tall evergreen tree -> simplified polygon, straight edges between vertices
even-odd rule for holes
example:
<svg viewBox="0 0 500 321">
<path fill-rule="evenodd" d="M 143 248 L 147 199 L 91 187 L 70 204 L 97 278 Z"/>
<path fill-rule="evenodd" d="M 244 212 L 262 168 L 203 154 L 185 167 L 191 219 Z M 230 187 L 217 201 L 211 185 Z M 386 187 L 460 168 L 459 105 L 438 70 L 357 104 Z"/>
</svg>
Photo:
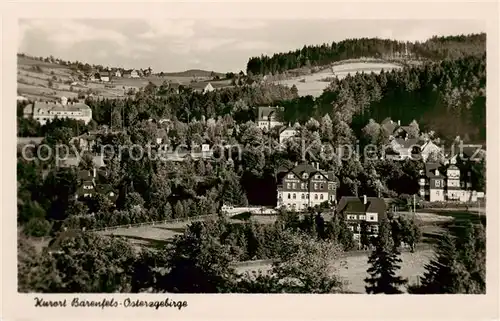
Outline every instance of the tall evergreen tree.
<svg viewBox="0 0 500 321">
<path fill-rule="evenodd" d="M 376 247 L 369 258 L 368 263 L 371 265 L 367 271 L 370 275 L 370 277 L 365 279 L 367 286 L 365 286 L 366 292 L 370 294 L 399 294 L 403 292 L 399 288 L 408 282 L 400 276 L 396 276 L 396 271 L 401 268 L 399 265 L 402 261 L 399 256 L 400 254 L 392 241 L 390 234 L 390 227 L 388 221 L 384 220 L 380 226 L 379 236 L 376 241 Z"/>
</svg>

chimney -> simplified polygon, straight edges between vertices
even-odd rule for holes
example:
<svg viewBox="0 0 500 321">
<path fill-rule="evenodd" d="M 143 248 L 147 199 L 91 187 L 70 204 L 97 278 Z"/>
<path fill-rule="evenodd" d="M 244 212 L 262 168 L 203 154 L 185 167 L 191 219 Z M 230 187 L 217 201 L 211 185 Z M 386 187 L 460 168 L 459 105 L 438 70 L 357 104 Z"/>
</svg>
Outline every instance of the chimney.
<svg viewBox="0 0 500 321">
<path fill-rule="evenodd" d="M 401 123 L 399 119 L 398 122 L 398 126 L 401 126 Z"/>
<path fill-rule="evenodd" d="M 93 171 L 93 177 L 96 178 L 96 169 L 94 166 Z"/>
<path fill-rule="evenodd" d="M 363 195 L 363 204 L 366 205 L 367 203 L 367 196 L 365 195 Z"/>
<path fill-rule="evenodd" d="M 316 169 L 319 170 L 320 169 L 319 166 L 319 162 L 316 162 Z"/>
</svg>

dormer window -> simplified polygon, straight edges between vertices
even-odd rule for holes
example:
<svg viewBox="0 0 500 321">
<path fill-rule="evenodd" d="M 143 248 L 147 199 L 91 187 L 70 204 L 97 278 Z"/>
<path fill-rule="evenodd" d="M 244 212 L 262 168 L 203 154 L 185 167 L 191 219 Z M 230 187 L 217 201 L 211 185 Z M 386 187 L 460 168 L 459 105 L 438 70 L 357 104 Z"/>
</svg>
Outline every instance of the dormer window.
<svg viewBox="0 0 500 321">
<path fill-rule="evenodd" d="M 288 177 L 289 179 L 293 179 L 294 177 L 294 175 L 290 173 L 289 175 L 288 173 Z"/>
<path fill-rule="evenodd" d="M 303 173 L 302 177 L 303 179 L 307 179 L 309 177 L 308 173 Z"/>
</svg>

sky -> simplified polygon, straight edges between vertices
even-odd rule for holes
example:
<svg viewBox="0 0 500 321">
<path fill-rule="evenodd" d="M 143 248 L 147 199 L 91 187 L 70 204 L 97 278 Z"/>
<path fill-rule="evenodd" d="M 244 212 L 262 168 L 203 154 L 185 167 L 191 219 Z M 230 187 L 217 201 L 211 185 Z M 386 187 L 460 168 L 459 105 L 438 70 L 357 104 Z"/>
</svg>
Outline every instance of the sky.
<svg viewBox="0 0 500 321">
<path fill-rule="evenodd" d="M 53 56 L 65 60 L 85 62 L 113 67 L 134 68 L 152 68 L 154 72 L 171 72 L 192 69 L 201 69 L 222 72 L 246 70 L 246 63 L 250 57 L 293 50 L 308 45 L 336 42 L 349 38 L 374 37 L 413 41 L 422 41 L 434 35 L 453 35 L 485 32 L 486 28 L 484 21 L 472 20 L 335 20 L 331 19 L 299 20 L 274 19 L 270 20 L 215 20 L 161 19 L 134 20 L 116 19 L 74 19 L 70 20 L 56 19 L 25 19 L 19 21 L 19 35 L 18 52 L 36 56 Z"/>
</svg>

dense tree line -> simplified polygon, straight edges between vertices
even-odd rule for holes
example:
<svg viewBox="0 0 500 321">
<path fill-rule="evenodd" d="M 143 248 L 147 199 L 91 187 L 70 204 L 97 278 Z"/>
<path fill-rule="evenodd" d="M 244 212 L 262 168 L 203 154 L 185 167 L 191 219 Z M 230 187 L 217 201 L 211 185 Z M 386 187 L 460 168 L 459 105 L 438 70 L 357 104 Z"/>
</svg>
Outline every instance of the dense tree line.
<svg viewBox="0 0 500 321">
<path fill-rule="evenodd" d="M 452 58 L 458 58 L 473 54 L 481 55 L 486 53 L 486 33 L 478 34 L 442 37 L 434 37 L 424 42 L 404 42 L 393 40 L 373 38 L 348 39 L 335 43 L 313 46 L 305 46 L 301 49 L 282 53 L 276 53 L 271 56 L 263 55 L 259 57 L 251 57 L 247 64 L 247 74 L 260 75 L 283 73 L 289 70 L 303 67 L 324 66 L 341 60 L 372 57 L 389 59 L 406 53 L 406 48 L 413 59 L 426 59 L 436 61 Z"/>
<path fill-rule="evenodd" d="M 400 120 L 402 125 L 406 125 L 415 120 L 422 132 L 434 131 L 436 136 L 451 142 L 458 135 L 466 142 L 484 143 L 486 138 L 486 56 L 471 56 L 429 64 L 417 67 L 407 67 L 398 71 L 394 70 L 387 72 L 349 75 L 342 79 L 335 78 L 321 96 L 315 99 L 309 96 L 283 102 L 285 109 L 282 116 L 286 122 L 305 121 L 312 117 L 319 119 L 328 113 L 334 122 L 341 120 L 353 129 L 356 136 L 361 136 L 363 127 L 372 119 L 379 123 L 389 117 L 395 121 Z"/>
</svg>

